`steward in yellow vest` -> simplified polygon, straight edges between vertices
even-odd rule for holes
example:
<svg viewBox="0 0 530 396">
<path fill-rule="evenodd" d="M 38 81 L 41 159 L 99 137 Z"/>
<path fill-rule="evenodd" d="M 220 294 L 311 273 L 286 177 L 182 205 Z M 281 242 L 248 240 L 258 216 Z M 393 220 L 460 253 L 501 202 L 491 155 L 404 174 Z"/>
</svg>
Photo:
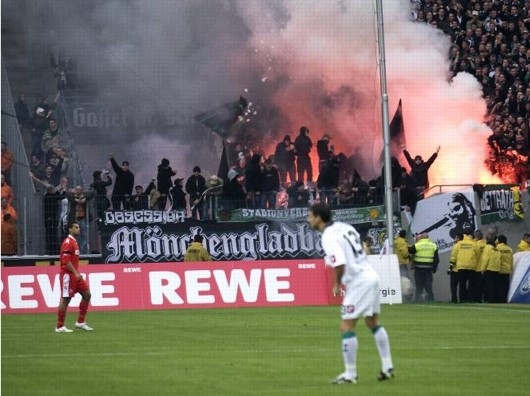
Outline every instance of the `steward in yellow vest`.
<svg viewBox="0 0 530 396">
<path fill-rule="evenodd" d="M 429 239 L 428 234 L 424 233 L 419 236 L 416 243 L 409 248 L 409 253 L 413 254 L 413 264 L 412 268 L 415 272 L 414 278 L 415 278 L 416 291 L 415 298 L 418 302 L 424 288 L 427 295 L 427 300 L 432 301 L 434 300 L 432 285 L 433 275 L 437 270 L 439 259 L 437 245 Z"/>
<path fill-rule="evenodd" d="M 479 265 L 479 269 L 484 275 L 484 302 L 492 303 L 501 302 L 497 300 L 496 288 L 499 282 L 499 274 L 501 262 L 501 254 L 495 245 L 495 238 L 490 236 L 481 256 Z"/>
<path fill-rule="evenodd" d="M 212 260 L 208 252 L 202 243 L 203 239 L 202 235 L 195 235 L 193 242 L 189 246 L 185 254 L 184 259 L 185 262 L 211 261 Z"/>
</svg>

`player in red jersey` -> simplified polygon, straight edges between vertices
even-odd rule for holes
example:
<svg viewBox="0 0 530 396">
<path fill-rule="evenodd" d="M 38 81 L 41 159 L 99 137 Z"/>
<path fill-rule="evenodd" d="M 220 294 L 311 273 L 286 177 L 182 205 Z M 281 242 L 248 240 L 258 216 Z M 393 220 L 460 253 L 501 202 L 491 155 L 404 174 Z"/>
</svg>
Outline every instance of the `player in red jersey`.
<svg viewBox="0 0 530 396">
<path fill-rule="evenodd" d="M 71 299 L 76 293 L 81 293 L 82 299 L 79 308 L 79 315 L 74 327 L 87 331 L 91 331 L 94 329 L 86 324 L 85 319 L 91 297 L 91 294 L 87 283 L 79 272 L 79 246 L 75 238 L 80 235 L 80 227 L 77 222 L 73 222 L 68 225 L 69 235 L 66 237 L 61 246 L 60 257 L 60 262 L 61 270 L 60 275 L 61 299 L 58 310 L 58 316 L 57 325 L 55 331 L 59 333 L 68 333 L 74 331 L 67 328 L 64 324 L 67 309 Z"/>
</svg>

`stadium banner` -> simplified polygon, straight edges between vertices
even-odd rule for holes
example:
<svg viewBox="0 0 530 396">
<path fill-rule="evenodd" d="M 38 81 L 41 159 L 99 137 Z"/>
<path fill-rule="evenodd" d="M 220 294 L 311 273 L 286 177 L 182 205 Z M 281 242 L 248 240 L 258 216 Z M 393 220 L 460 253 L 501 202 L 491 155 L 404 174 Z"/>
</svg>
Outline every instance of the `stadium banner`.
<svg viewBox="0 0 530 396">
<path fill-rule="evenodd" d="M 81 267 L 81 272 L 89 284 L 92 296 L 89 311 L 215 308 L 328 305 L 334 303 L 329 284 L 331 269 L 326 269 L 322 259 L 308 260 L 244 261 L 181 263 L 90 265 Z M 1 314 L 56 312 L 61 295 L 59 267 L 55 266 L 43 267 L 21 267 L 3 268 L 1 275 Z M 381 294 L 384 298 L 400 282 L 393 279 L 390 285 L 382 274 L 389 272 L 384 262 L 377 270 L 381 277 Z M 69 304 L 71 308 L 77 307 L 81 301 L 78 293 Z M 393 301 L 382 298 L 383 303 Z"/>
<path fill-rule="evenodd" d="M 219 222 L 234 222 L 257 221 L 276 221 L 297 222 L 306 220 L 308 211 L 307 207 L 301 208 L 273 209 L 240 209 L 232 210 L 228 216 L 220 216 Z M 385 220 L 384 213 L 384 207 L 380 205 L 378 206 L 343 208 L 332 210 L 334 221 L 342 221 L 353 225 L 358 224 Z"/>
<path fill-rule="evenodd" d="M 411 229 L 412 233 L 428 233 L 431 240 L 437 244 L 440 253 L 448 251 L 452 248 L 456 234 L 469 227 L 475 230 L 477 222 L 477 211 L 474 205 L 474 194 L 473 190 L 470 189 L 459 192 L 444 193 L 419 201 L 411 223 Z"/>
<path fill-rule="evenodd" d="M 323 252 L 320 240 L 320 233 L 311 230 L 306 222 L 249 222 L 227 223 L 203 222 L 187 219 L 184 223 L 148 224 L 124 224 L 100 225 L 103 261 L 107 264 L 124 263 L 146 263 L 182 261 L 187 248 L 195 235 L 200 234 L 204 239 L 203 243 L 214 261 L 239 260 L 263 260 L 305 258 L 323 258 Z M 374 241 L 373 251 L 377 252 L 384 240 L 386 233 L 386 227 L 366 223 L 356 225 L 356 229 L 363 235 L 370 235 Z"/>
<path fill-rule="evenodd" d="M 186 215 L 184 211 L 169 210 L 168 211 L 158 210 L 138 210 L 132 211 L 105 211 L 103 221 L 104 225 L 138 224 L 155 224 L 178 223 L 185 223 Z"/>
<path fill-rule="evenodd" d="M 481 213 L 481 221 L 483 225 L 501 221 L 519 221 L 524 219 L 524 214 L 523 209 L 521 192 L 518 186 L 508 185 L 486 185 L 478 194 Z"/>
<path fill-rule="evenodd" d="M 508 303 L 521 303 L 530 304 L 530 252 L 519 252 L 514 255 L 514 269 L 511 276 L 508 297 Z"/>
<path fill-rule="evenodd" d="M 214 261 L 242 260 L 261 260 L 324 257 L 319 234 L 309 228 L 307 223 L 252 222 L 230 223 L 202 222 L 188 219 L 185 223 L 137 225 L 133 224 L 125 224 L 100 227 L 103 251 L 103 259 L 105 263 L 145 262 L 169 262 L 182 261 L 187 248 L 195 235 L 200 234 L 204 239 L 203 243 Z"/>
</svg>

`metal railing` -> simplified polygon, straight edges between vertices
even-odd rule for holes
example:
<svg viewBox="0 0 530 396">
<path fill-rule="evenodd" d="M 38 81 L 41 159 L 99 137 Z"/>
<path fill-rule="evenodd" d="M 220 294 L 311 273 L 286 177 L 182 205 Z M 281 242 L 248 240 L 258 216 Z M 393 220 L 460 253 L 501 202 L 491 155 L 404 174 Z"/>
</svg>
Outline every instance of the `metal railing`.
<svg viewBox="0 0 530 396">
<path fill-rule="evenodd" d="M 23 255 L 42 253 L 43 241 L 43 222 L 41 201 L 37 197 L 34 185 L 29 176 L 29 165 L 24 146 L 24 142 L 15 113 L 12 93 L 4 63 L 2 58 L 2 96 L 2 115 L 1 119 L 2 141 L 7 142 L 7 147 L 14 155 L 15 160 L 10 173 L 11 184 L 15 198 L 13 205 L 19 217 L 16 224 L 18 236 L 18 254 Z"/>
</svg>

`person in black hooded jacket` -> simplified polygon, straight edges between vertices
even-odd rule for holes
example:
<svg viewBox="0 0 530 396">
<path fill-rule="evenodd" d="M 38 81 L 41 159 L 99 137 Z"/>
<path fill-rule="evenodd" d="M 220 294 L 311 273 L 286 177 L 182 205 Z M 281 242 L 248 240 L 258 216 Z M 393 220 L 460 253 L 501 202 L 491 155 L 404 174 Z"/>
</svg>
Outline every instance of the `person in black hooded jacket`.
<svg viewBox="0 0 530 396">
<path fill-rule="evenodd" d="M 263 157 L 259 154 L 253 154 L 253 155 L 245 170 L 246 182 L 246 189 L 249 194 L 249 206 L 252 208 L 262 208 L 263 175 L 263 171 L 262 167 L 263 163 Z"/>
<path fill-rule="evenodd" d="M 185 189 L 189 196 L 190 205 L 191 209 L 191 218 L 202 219 L 204 218 L 204 211 L 203 213 L 204 202 L 201 198 L 202 193 L 206 190 L 206 182 L 205 178 L 201 174 L 201 169 L 198 165 L 193 168 L 193 173 L 186 182 Z"/>
<path fill-rule="evenodd" d="M 122 209 L 121 205 L 123 204 L 123 209 L 128 211 L 131 207 L 131 201 L 130 201 L 134 184 L 134 174 L 129 169 L 129 161 L 123 161 L 121 168 L 117 163 L 114 157 L 114 154 L 110 153 L 109 158 L 112 166 L 116 174 L 115 182 L 111 199 L 113 210 L 120 210 Z"/>
<path fill-rule="evenodd" d="M 423 191 L 428 189 L 429 187 L 428 171 L 431 166 L 436 159 L 440 150 L 440 146 L 438 146 L 436 151 L 427 161 L 423 161 L 422 157 L 419 155 L 415 156 L 413 161 L 408 151 L 404 148 L 403 152 L 408 163 L 411 168 L 410 174 L 413 187 L 420 189 Z"/>
<path fill-rule="evenodd" d="M 178 173 L 172 170 L 170 166 L 170 162 L 167 158 L 163 158 L 158 166 L 157 180 L 157 184 L 158 190 L 161 195 L 157 203 L 159 210 L 165 210 L 170 188 L 172 187 L 172 182 L 171 177 L 176 175 Z"/>
<path fill-rule="evenodd" d="M 313 144 L 309 136 L 309 129 L 303 125 L 300 129 L 300 133 L 295 140 L 294 144 L 296 152 L 297 158 L 297 164 L 298 180 L 296 181 L 303 182 L 304 180 L 304 172 L 308 178 L 305 180 L 311 182 L 313 176 L 311 160 L 309 155 L 313 146 Z"/>
</svg>

